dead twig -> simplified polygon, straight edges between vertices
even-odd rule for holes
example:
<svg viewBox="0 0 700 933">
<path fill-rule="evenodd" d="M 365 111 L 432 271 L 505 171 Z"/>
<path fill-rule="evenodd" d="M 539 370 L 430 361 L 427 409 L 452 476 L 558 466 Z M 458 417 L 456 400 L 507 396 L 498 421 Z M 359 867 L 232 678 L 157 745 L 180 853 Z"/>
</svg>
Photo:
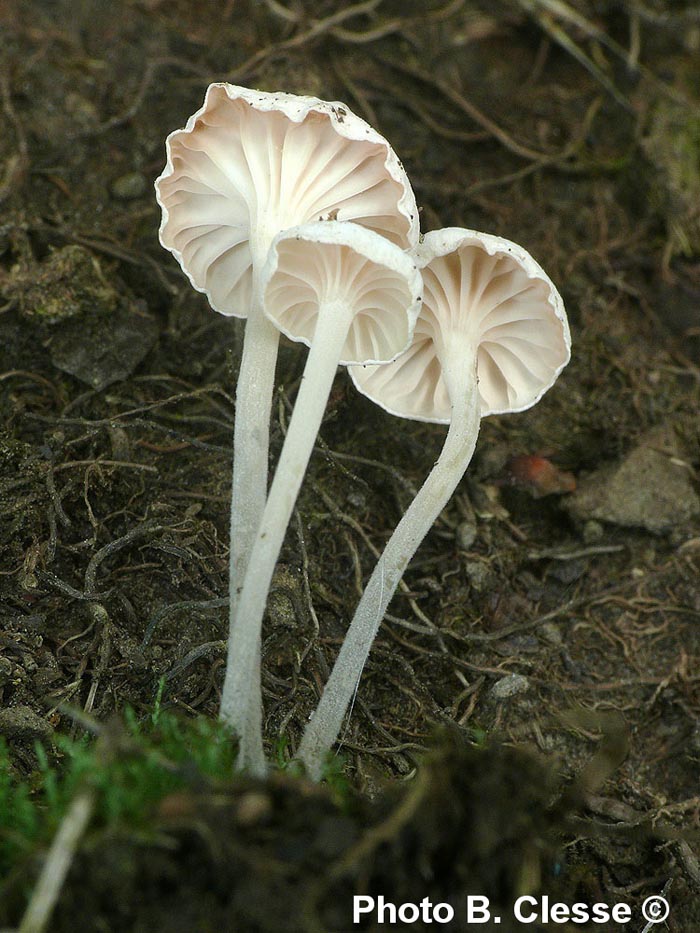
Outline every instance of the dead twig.
<svg viewBox="0 0 700 933">
<path fill-rule="evenodd" d="M 460 91 L 428 72 L 419 67 L 407 62 L 401 61 L 393 57 L 382 57 L 383 63 L 393 69 L 426 84 L 436 90 L 494 138 L 506 149 L 519 157 L 532 161 L 539 161 L 552 158 L 553 154 L 536 150 L 519 143 L 514 139 L 502 128 L 463 95 Z"/>
<path fill-rule="evenodd" d="M 95 788 L 87 787 L 76 795 L 69 807 L 54 838 L 46 858 L 41 874 L 32 894 L 30 901 L 19 927 L 18 933 L 42 933 L 47 930 L 52 915 L 78 847 L 93 814 L 96 802 Z"/>
<path fill-rule="evenodd" d="M 430 131 L 443 138 L 460 142 L 481 142 L 489 138 L 490 134 L 485 130 L 476 130 L 466 131 L 447 126 L 439 121 L 426 109 L 424 105 L 411 95 L 409 89 L 405 88 L 401 98 L 396 102 L 400 106 L 406 108 L 417 116 L 427 126 Z M 387 93 L 394 92 L 395 88 L 389 81 L 385 82 L 377 75 L 372 75 L 368 79 L 378 92 L 370 96 L 383 99 Z"/>
<path fill-rule="evenodd" d="M 553 41 L 563 48 L 586 69 L 616 102 L 628 112 L 632 112 L 632 106 L 601 68 L 583 51 L 557 22 L 555 16 L 564 16 L 568 19 L 572 18 L 570 14 L 574 14 L 579 25 L 579 20 L 586 21 L 572 10 L 556 0 L 518 0 L 523 9 L 533 15 L 539 25 Z M 591 27 L 587 30 L 589 35 L 594 35 L 600 41 L 602 32 Z"/>
<path fill-rule="evenodd" d="M 147 63 L 132 102 L 120 113 L 96 126 L 70 134 L 68 138 L 79 138 L 95 136 L 105 133 L 122 125 L 135 117 L 143 104 L 149 89 L 158 71 L 164 67 L 176 67 L 192 73 L 198 77 L 206 79 L 206 72 L 191 62 L 175 57 L 163 57 L 151 60 Z"/>
<path fill-rule="evenodd" d="M 311 43 L 349 19 L 373 12 L 383 0 L 365 0 L 350 7 L 341 9 L 323 19 L 314 21 L 309 28 L 297 33 L 288 39 L 266 46 L 252 55 L 241 65 L 227 75 L 226 80 L 231 81 L 239 80 L 248 76 L 265 61 L 291 49 L 299 48 Z"/>
<path fill-rule="evenodd" d="M 189 651 L 166 675 L 166 681 L 171 681 L 202 657 L 207 657 L 213 654 L 222 654 L 226 651 L 227 642 L 223 640 L 219 640 L 201 644 Z"/>
<path fill-rule="evenodd" d="M 133 462 L 113 460 L 97 458 L 91 460 L 69 461 L 59 464 L 54 467 L 54 472 L 58 472 L 67 469 L 72 469 L 78 467 L 92 467 L 101 466 L 125 469 L 129 469 L 157 474 L 158 472 L 157 468 L 149 465 Z"/>
<path fill-rule="evenodd" d="M 632 34 L 632 47 L 628 50 L 619 45 L 605 30 L 598 27 L 563 0 L 518 0 L 520 6 L 534 18 L 545 32 L 587 70 L 623 108 L 632 113 L 634 108 L 591 57 L 586 54 L 557 21 L 567 23 L 575 27 L 587 38 L 598 42 L 624 63 L 631 70 L 641 73 L 661 94 L 684 106 L 692 106 L 691 102 L 678 90 L 657 77 L 653 72 L 638 61 L 638 47 L 635 52 L 634 27 Z M 640 10 L 636 5 L 630 12 L 634 20 L 639 18 Z"/>
<path fill-rule="evenodd" d="M 164 530 L 164 526 L 151 523 L 145 523 L 132 529 L 122 536 L 104 546 L 92 556 L 85 571 L 84 584 L 84 590 L 87 598 L 92 598 L 95 594 L 97 571 L 104 560 L 141 537 L 157 533 Z"/>
</svg>

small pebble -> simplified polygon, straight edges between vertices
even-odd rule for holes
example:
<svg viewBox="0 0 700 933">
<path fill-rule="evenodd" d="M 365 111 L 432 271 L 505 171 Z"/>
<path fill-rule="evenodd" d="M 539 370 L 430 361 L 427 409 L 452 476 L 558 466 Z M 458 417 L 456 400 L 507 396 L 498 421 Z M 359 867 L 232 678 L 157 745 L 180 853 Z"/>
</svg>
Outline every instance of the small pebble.
<svg viewBox="0 0 700 933">
<path fill-rule="evenodd" d="M 540 627 L 539 631 L 544 640 L 550 644 L 558 647 L 563 644 L 563 639 L 561 631 L 555 624 L 550 622 L 544 624 Z"/>
<path fill-rule="evenodd" d="M 131 172 L 121 176 L 114 181 L 111 186 L 111 192 L 114 197 L 121 200 L 132 200 L 140 197 L 145 194 L 148 186 L 146 178 L 139 172 Z"/>
<path fill-rule="evenodd" d="M 69 92 L 66 96 L 64 102 L 65 111 L 82 127 L 88 127 L 93 126 L 99 122 L 99 115 L 97 109 L 93 103 L 85 98 L 74 92 Z"/>
<path fill-rule="evenodd" d="M 495 684 L 491 689 L 491 694 L 494 699 L 501 700 L 508 699 L 523 693 L 530 689 L 530 683 L 528 678 L 520 674 L 511 674 L 504 677 Z"/>
<path fill-rule="evenodd" d="M 586 572 L 587 566 L 587 562 L 581 559 L 574 559 L 572 560 L 554 562 L 549 572 L 552 577 L 561 583 L 568 585 L 579 579 Z"/>
<path fill-rule="evenodd" d="M 476 539 L 477 535 L 477 528 L 475 523 L 464 520 L 456 527 L 455 538 L 457 547 L 461 550 L 469 550 Z"/>
<path fill-rule="evenodd" d="M 487 564 L 476 561 L 467 561 L 465 564 L 465 571 L 469 582 L 477 592 L 481 592 L 488 584 L 490 577 L 490 572 Z"/>
<path fill-rule="evenodd" d="M 366 498 L 360 491 L 351 491 L 346 498 L 349 505 L 358 510 L 363 510 L 366 506 Z"/>
<path fill-rule="evenodd" d="M 586 544 L 594 544 L 600 542 L 604 536 L 604 528 L 601 523 L 593 519 L 586 521 L 583 527 L 583 539 Z"/>
<path fill-rule="evenodd" d="M 239 800 L 236 809 L 236 821 L 239 826 L 248 827 L 256 825 L 268 818 L 272 811 L 272 805 L 269 797 L 265 794 L 258 792 L 251 791 L 243 795 Z"/>
</svg>

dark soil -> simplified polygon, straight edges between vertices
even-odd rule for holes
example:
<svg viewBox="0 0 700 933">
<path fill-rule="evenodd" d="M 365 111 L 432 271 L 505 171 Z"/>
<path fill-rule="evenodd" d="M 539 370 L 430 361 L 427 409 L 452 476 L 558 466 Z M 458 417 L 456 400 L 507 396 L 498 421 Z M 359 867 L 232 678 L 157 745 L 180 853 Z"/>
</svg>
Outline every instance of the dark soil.
<svg viewBox="0 0 700 933">
<path fill-rule="evenodd" d="M 241 782 L 223 796 L 197 792 L 154 815 L 153 837 L 93 833 L 78 854 L 52 930 L 349 931 L 352 893 L 384 894 L 389 901 L 449 900 L 461 906 L 467 894 L 485 894 L 505 912 L 519 894 L 546 892 L 561 900 L 631 904 L 635 933 L 646 926 L 639 909 L 645 897 L 665 890 L 672 904 L 669 931 L 700 929 L 698 842 L 700 727 L 700 205 L 700 17 L 694 4 L 663 2 L 458 2 L 296 3 L 169 0 L 6 0 L 0 7 L 0 689 L 5 732 L 19 775 L 32 773 L 34 739 L 77 730 L 66 705 L 102 720 L 127 705 L 146 714 L 165 675 L 165 704 L 216 717 L 225 649 L 230 455 L 240 328 L 210 310 L 157 241 L 159 214 L 151 187 L 164 162 L 164 138 L 200 106 L 207 83 L 216 80 L 343 100 L 389 138 L 407 168 L 422 209 L 422 227 L 467 226 L 517 240 L 541 262 L 564 296 L 573 333 L 573 359 L 554 387 L 531 412 L 484 421 L 472 468 L 412 563 L 371 656 L 341 745 L 352 790 L 346 800 L 283 775 L 264 785 Z M 436 458 L 444 431 L 384 415 L 339 376 L 269 602 L 264 645 L 265 730 L 270 749 L 290 759 L 319 694 L 374 558 Z M 282 352 L 271 449 L 276 457 L 303 363 L 300 347 Z M 425 765 L 436 722 L 449 729 Z M 0 922 L 18 923 L 19 907 L 6 904 Z M 545 474 L 531 470 L 534 456 L 548 462 Z"/>
</svg>

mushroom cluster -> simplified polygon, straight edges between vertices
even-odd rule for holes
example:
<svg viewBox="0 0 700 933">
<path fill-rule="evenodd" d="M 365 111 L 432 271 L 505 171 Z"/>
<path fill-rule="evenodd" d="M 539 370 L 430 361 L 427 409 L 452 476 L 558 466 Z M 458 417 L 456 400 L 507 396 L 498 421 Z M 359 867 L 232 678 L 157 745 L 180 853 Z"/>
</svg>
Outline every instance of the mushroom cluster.
<svg viewBox="0 0 700 933">
<path fill-rule="evenodd" d="M 270 93 L 218 83 L 209 87 L 202 108 L 167 139 L 167 165 L 155 185 L 162 212 L 160 243 L 171 251 L 192 283 L 219 313 L 247 319 L 236 396 L 231 514 L 229 651 L 220 714 L 239 739 L 238 766 L 260 776 L 265 773 L 260 675 L 261 625 L 272 575 L 315 440 L 338 364 L 347 364 L 355 387 L 389 411 L 402 417 L 450 424 L 439 460 L 387 544 L 365 590 L 315 714 L 308 725 L 297 754 L 312 777 L 318 779 L 358 683 L 370 647 L 405 568 L 466 471 L 476 443 L 481 416 L 523 410 L 536 403 L 569 360 L 570 337 L 562 300 L 546 274 L 525 250 L 507 240 L 459 228 L 432 231 L 419 244 L 418 211 L 408 178 L 388 142 L 343 104 L 281 93 Z M 311 347 L 279 463 L 268 495 L 268 437 L 279 333 Z"/>
</svg>

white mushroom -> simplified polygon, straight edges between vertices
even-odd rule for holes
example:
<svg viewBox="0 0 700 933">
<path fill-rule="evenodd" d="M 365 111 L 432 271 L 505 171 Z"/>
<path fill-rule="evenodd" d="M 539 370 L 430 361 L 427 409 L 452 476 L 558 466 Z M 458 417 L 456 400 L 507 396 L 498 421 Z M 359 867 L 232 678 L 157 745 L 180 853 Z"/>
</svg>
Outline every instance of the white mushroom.
<svg viewBox="0 0 700 933">
<path fill-rule="evenodd" d="M 261 723 L 255 721 L 256 664 L 259 653 L 261 623 L 271 579 L 288 524 L 314 444 L 338 364 L 391 361 L 409 345 L 421 302 L 422 278 L 412 257 L 378 234 L 352 223 L 320 222 L 292 228 L 275 237 L 260 281 L 265 313 L 285 335 L 311 346 L 289 427 L 251 554 L 231 635 L 222 707 L 232 711 L 232 724 L 239 737 L 239 765 L 248 766 L 262 757 Z"/>
<path fill-rule="evenodd" d="M 319 779 L 325 757 L 337 736 L 377 630 L 408 563 L 463 476 L 473 454 L 481 415 L 523 410 L 535 404 L 555 380 L 570 358 L 570 335 L 562 300 L 548 276 L 524 249 L 502 238 L 457 228 L 429 232 L 417 252 L 418 265 L 423 269 L 425 299 L 410 348 L 391 365 L 349 368 L 357 388 L 387 410 L 403 417 L 449 424 L 449 430 L 439 459 L 389 540 L 363 594 L 318 707 L 303 736 L 298 755 L 312 777 Z"/>
<path fill-rule="evenodd" d="M 267 489 L 269 422 L 279 332 L 262 313 L 260 278 L 271 241 L 278 232 L 293 225 L 328 218 L 354 221 L 377 231 L 401 247 L 414 247 L 418 238 L 418 214 L 412 190 L 398 158 L 384 138 L 342 104 L 281 93 L 268 93 L 226 84 L 213 84 L 208 88 L 202 108 L 167 139 L 167 165 L 156 183 L 157 198 L 163 213 L 160 235 L 161 244 L 173 253 L 195 288 L 205 293 L 214 309 L 222 314 L 248 318 L 237 389 L 231 512 L 230 615 L 233 620 L 250 549 L 263 511 Z M 222 706 L 221 718 L 231 720 L 231 711 Z M 261 770 L 261 761 L 250 766 Z"/>
</svg>

